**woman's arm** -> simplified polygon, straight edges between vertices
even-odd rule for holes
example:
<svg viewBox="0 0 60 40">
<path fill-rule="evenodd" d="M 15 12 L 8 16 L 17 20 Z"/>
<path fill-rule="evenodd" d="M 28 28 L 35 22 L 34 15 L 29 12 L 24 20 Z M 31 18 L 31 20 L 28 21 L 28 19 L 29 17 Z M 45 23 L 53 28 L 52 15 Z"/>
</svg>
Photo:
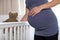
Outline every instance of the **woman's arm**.
<svg viewBox="0 0 60 40">
<path fill-rule="evenodd" d="M 32 9 L 31 10 L 29 14 L 31 16 L 33 16 L 40 12 L 42 9 L 50 8 L 55 6 L 56 5 L 60 3 L 60 0 L 52 0 L 52 1 L 41 5 L 37 6 Z"/>
<path fill-rule="evenodd" d="M 29 10 L 26 6 L 26 12 L 22 19 L 20 20 L 23 21 L 27 21 Z"/>
<path fill-rule="evenodd" d="M 53 0 L 50 2 L 46 3 L 42 5 L 39 6 L 43 9 L 44 9 L 53 7 L 58 4 L 60 4 L 60 0 Z"/>
</svg>

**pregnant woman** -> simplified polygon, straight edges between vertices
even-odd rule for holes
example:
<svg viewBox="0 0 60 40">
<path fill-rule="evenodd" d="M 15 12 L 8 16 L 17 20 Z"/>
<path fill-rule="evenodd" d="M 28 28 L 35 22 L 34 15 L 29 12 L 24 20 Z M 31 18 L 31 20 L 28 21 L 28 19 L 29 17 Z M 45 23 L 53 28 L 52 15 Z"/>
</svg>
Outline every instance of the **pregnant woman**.
<svg viewBox="0 0 60 40">
<path fill-rule="evenodd" d="M 50 2 L 47 1 L 49 0 L 26 0 L 26 13 L 22 19 L 21 21 L 25 21 L 28 20 L 29 24 L 33 27 L 35 28 L 35 33 L 34 40 L 58 40 L 58 35 L 59 31 L 58 30 L 58 26 L 57 19 L 54 13 L 51 9 L 51 7 L 53 7 L 58 4 L 60 3 L 60 0 L 53 0 Z"/>
</svg>

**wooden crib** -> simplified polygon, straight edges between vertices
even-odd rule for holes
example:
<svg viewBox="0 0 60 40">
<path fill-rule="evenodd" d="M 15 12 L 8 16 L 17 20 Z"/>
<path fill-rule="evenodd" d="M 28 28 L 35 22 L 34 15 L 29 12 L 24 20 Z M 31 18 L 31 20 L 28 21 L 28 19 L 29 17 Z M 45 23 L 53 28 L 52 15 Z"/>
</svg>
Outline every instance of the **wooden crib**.
<svg viewBox="0 0 60 40">
<path fill-rule="evenodd" d="M 0 23 L 0 40 L 34 40 L 34 35 L 33 37 L 34 33 L 34 28 L 33 30 L 30 30 L 30 25 L 26 22 L 3 22 L 5 23 Z M 5 28 L 5 32 L 4 30 Z M 33 33 L 31 33 L 32 31 Z M 31 36 L 31 34 L 32 34 L 32 35 Z"/>
</svg>

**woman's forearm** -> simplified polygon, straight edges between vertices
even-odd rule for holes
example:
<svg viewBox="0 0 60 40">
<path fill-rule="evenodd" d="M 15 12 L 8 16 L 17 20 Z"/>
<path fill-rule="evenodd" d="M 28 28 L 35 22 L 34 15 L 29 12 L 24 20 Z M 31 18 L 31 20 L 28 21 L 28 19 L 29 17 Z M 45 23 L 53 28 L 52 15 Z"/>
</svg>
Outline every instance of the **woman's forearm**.
<svg viewBox="0 0 60 40">
<path fill-rule="evenodd" d="M 29 10 L 30 9 L 26 8 L 26 12 L 22 19 L 20 20 L 23 21 L 27 21 Z"/>
<path fill-rule="evenodd" d="M 53 0 L 50 2 L 46 3 L 39 6 L 41 9 L 44 9 L 53 7 L 58 4 L 60 3 L 60 0 Z"/>
<path fill-rule="evenodd" d="M 26 8 L 26 12 L 24 16 L 24 19 L 27 20 L 28 16 L 29 10 L 30 9 Z"/>
</svg>

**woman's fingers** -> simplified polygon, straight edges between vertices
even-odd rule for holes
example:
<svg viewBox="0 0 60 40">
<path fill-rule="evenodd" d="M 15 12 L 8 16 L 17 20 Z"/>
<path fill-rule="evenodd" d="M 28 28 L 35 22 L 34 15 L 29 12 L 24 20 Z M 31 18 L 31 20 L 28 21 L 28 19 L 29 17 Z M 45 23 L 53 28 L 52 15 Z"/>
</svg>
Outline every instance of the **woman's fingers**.
<svg viewBox="0 0 60 40">
<path fill-rule="evenodd" d="M 29 12 L 29 16 L 32 16 L 35 12 L 36 11 L 32 10 Z"/>
<path fill-rule="evenodd" d="M 34 16 L 38 13 L 35 13 L 31 16 Z"/>
<path fill-rule="evenodd" d="M 29 16 L 34 16 L 38 13 L 36 11 L 32 10 L 31 10 L 29 14 Z"/>
<path fill-rule="evenodd" d="M 35 7 L 32 9 L 31 10 L 29 13 L 29 16 L 34 16 L 39 13 L 42 9 L 39 7 Z"/>
</svg>

